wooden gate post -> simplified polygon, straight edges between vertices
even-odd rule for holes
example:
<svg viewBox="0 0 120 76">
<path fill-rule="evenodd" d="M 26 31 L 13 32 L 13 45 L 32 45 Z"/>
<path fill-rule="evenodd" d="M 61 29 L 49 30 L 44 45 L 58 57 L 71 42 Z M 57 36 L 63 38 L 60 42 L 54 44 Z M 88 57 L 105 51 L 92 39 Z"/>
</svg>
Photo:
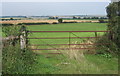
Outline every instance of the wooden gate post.
<svg viewBox="0 0 120 76">
<path fill-rule="evenodd" d="M 21 49 L 25 49 L 26 47 L 26 37 L 27 39 L 26 31 L 26 27 L 24 26 L 22 26 L 20 30 L 21 33 L 20 38 L 20 45 Z"/>
</svg>

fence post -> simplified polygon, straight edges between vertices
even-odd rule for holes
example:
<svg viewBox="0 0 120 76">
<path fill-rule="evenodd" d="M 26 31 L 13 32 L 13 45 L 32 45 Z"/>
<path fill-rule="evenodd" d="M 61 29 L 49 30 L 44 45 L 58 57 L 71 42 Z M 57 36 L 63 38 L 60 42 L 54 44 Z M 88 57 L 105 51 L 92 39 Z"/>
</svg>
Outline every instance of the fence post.
<svg viewBox="0 0 120 76">
<path fill-rule="evenodd" d="M 26 27 L 24 26 L 22 26 L 20 30 L 21 33 L 20 38 L 20 45 L 21 49 L 25 49 L 26 47 L 26 35 L 27 37 L 26 32 Z"/>
</svg>

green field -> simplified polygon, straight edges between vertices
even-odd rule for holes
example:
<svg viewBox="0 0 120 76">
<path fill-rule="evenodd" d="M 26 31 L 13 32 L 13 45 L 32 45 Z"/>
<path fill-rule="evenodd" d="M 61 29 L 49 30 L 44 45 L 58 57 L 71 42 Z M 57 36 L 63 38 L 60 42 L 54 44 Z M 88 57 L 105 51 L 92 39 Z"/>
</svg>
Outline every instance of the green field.
<svg viewBox="0 0 120 76">
<path fill-rule="evenodd" d="M 77 60 L 73 59 L 69 59 L 69 57 L 62 55 L 39 55 L 37 59 L 37 62 L 34 67 L 35 71 L 32 73 L 39 74 L 117 74 L 118 70 L 118 63 L 117 61 L 118 59 L 114 57 L 110 58 L 107 58 L 103 56 L 99 55 L 84 55 L 84 58 L 78 56 L 78 58 Z M 27 27 L 30 31 L 103 31 L 107 30 L 107 24 L 105 23 L 72 23 L 70 24 L 60 24 L 42 25 L 37 25 L 27 26 Z M 30 39 L 30 44 L 68 44 L 69 40 L 70 39 Z M 30 33 L 28 37 L 62 37 L 69 37 L 69 33 Z M 95 36 L 94 32 L 92 33 L 88 33 L 81 32 L 83 33 L 73 33 L 79 37 L 95 37 Z M 47 46 L 36 47 L 39 48 L 45 48 L 62 47 L 60 46 L 49 46 L 45 45 Z M 71 42 L 80 41 L 84 40 L 86 39 L 71 39 Z M 52 50 L 45 51 L 44 49 L 43 51 L 38 51 L 37 53 L 49 52 Z M 102 36 L 104 33 L 102 33 L 98 32 L 98 36 Z M 71 34 L 71 37 L 75 37 L 75 36 Z M 64 64 L 64 63 L 68 63 L 69 64 Z M 66 51 L 68 50 L 63 50 Z M 78 60 L 81 59 L 80 61 Z M 76 51 L 75 49 L 74 51 Z"/>
<path fill-rule="evenodd" d="M 28 30 L 33 31 L 105 31 L 107 28 L 106 24 L 96 23 L 73 23 L 71 24 L 58 24 L 44 25 L 39 25 L 27 26 Z M 44 38 L 49 37 L 69 37 L 69 33 L 33 33 L 28 36 L 30 37 L 46 37 Z M 95 37 L 95 36 L 94 32 L 86 32 L 88 33 L 84 32 L 79 32 L 81 33 L 73 33 L 75 34 L 79 37 Z M 64 42 L 61 42 L 61 39 L 56 40 L 58 41 L 54 40 L 50 40 L 48 39 L 46 40 L 44 39 L 46 42 L 51 41 L 50 44 L 52 42 L 53 43 L 64 43 L 68 42 L 68 39 L 63 41 Z M 32 43 L 35 41 L 35 43 L 41 44 L 39 43 L 41 42 L 36 42 L 36 40 L 38 41 L 37 39 L 35 40 L 31 40 L 34 41 Z M 100 35 L 104 33 L 98 32 L 98 35 Z M 71 36 L 71 37 L 75 37 L 72 33 Z"/>
<path fill-rule="evenodd" d="M 107 55 L 103 55 L 85 54 L 80 53 L 85 50 L 72 50 L 72 53 L 71 50 L 40 50 L 38 51 L 34 51 L 33 55 L 35 52 L 37 54 L 37 58 L 35 58 L 35 65 L 34 63 L 32 68 L 30 69 L 34 70 L 28 74 L 117 74 L 118 72 L 118 58 L 111 55 L 108 57 L 105 56 Z M 57 24 L 39 25 L 34 25 L 26 26 L 29 31 L 103 31 L 107 30 L 107 24 L 105 23 L 73 23 L 69 24 L 69 23 L 64 24 L 60 23 L 62 24 Z M 71 38 L 72 37 L 77 37 L 75 36 L 76 34 L 79 37 L 95 37 L 95 33 L 93 32 L 91 33 L 87 32 L 75 33 L 74 32 L 75 35 L 71 34 L 67 33 L 51 33 L 47 32 L 49 33 L 29 33 L 28 37 L 30 38 L 35 37 L 35 38 L 40 37 L 69 37 L 69 34 Z M 29 39 L 30 43 L 30 45 L 33 44 L 67 44 L 69 43 L 69 39 Z M 55 48 L 59 48 L 64 47 L 62 48 L 67 48 L 68 46 L 55 45 L 53 46 L 45 45 L 47 46 L 35 46 L 30 48 L 35 49 L 40 49 Z M 88 40 L 86 39 L 71 39 L 71 43 L 73 43 L 77 41 L 80 42 L 84 41 L 82 40 Z M 55 53 L 60 52 L 64 53 L 59 55 L 57 54 L 49 54 L 43 55 L 39 53 L 51 53 L 49 52 Z M 103 33 L 98 32 L 98 36 L 101 36 L 105 34 Z M 105 49 L 100 49 L 103 50 Z M 93 50 L 96 51 L 98 50 Z M 91 49 L 90 51 L 92 51 Z"/>
<path fill-rule="evenodd" d="M 27 26 L 28 30 L 33 31 L 106 31 L 107 27 L 105 23 L 74 23 L 70 24 L 59 24 L 43 25 L 37 25 Z M 70 33 L 65 32 L 67 33 L 62 32 L 64 33 L 59 32 L 61 33 L 55 33 L 57 32 L 52 33 L 46 32 L 48 33 L 44 32 L 46 33 L 32 33 L 28 36 L 31 37 L 36 38 L 43 37 L 47 38 L 48 37 L 69 37 L 70 34 L 70 37 L 77 37 L 75 36 L 80 37 L 95 37 L 95 33 L 93 32 L 80 32 L 74 33 L 76 32 Z M 69 42 L 69 38 L 67 39 L 30 39 L 30 43 L 33 44 L 68 44 Z M 87 40 L 84 38 L 80 39 L 70 39 L 71 41 L 71 43 L 77 41 Z M 101 32 L 96 33 L 99 35 L 103 35 L 105 33 Z M 40 48 L 46 48 L 50 46 L 44 46 L 46 47 L 41 46 Z"/>
</svg>

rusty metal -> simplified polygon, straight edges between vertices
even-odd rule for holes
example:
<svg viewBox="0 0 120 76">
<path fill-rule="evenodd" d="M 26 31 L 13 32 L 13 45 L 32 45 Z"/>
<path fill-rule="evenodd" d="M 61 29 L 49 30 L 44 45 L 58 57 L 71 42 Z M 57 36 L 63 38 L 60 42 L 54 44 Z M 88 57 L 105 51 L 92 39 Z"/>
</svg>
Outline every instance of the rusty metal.
<svg viewBox="0 0 120 76">
<path fill-rule="evenodd" d="M 100 44 L 96 43 L 98 44 L 48 44 L 50 45 L 46 44 L 38 44 L 28 45 L 31 46 L 44 46 L 55 45 L 53 46 L 57 45 L 55 46 L 60 45 L 109 45 L 111 43 L 98 43 Z"/>
<path fill-rule="evenodd" d="M 28 31 L 31 32 L 110 32 L 108 31 Z"/>
<path fill-rule="evenodd" d="M 40 38 L 36 37 L 37 38 L 32 37 L 34 38 L 26 38 L 29 39 L 69 39 L 69 37 L 46 37 L 48 38 L 44 37 L 38 37 Z M 70 37 L 71 39 L 82 38 L 101 38 L 99 37 Z"/>
</svg>

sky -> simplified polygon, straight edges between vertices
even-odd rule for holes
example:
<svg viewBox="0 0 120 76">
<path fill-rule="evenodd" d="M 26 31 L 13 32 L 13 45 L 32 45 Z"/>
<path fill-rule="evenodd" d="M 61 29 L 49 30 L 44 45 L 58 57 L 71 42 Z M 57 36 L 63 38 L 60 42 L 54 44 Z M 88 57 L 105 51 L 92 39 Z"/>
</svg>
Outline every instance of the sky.
<svg viewBox="0 0 120 76">
<path fill-rule="evenodd" d="M 65 0 L 57 0 L 57 1 L 53 0 L 39 0 L 37 3 L 37 0 L 28 0 L 30 1 L 24 0 L 25 1 L 21 0 L 2 0 L 2 12 L 1 11 L 0 15 L 2 14 L 2 16 L 22 16 L 20 15 L 24 16 L 22 15 L 27 16 L 40 16 L 55 15 L 106 15 L 106 10 L 105 8 L 109 5 L 110 1 L 108 0 L 90 0 L 88 1 L 90 2 L 86 2 L 89 0 L 75 0 L 73 1 L 75 2 L 71 2 L 74 0 L 70 0 L 69 1 L 69 2 Z M 62 1 L 60 2 L 56 2 L 59 1 Z M 42 2 L 43 1 L 45 2 Z M 82 2 L 83 1 L 85 2 Z M 96 2 L 97 1 L 99 2 Z"/>
<path fill-rule="evenodd" d="M 112 0 L 0 0 L 3 2 L 110 2 Z"/>
</svg>

